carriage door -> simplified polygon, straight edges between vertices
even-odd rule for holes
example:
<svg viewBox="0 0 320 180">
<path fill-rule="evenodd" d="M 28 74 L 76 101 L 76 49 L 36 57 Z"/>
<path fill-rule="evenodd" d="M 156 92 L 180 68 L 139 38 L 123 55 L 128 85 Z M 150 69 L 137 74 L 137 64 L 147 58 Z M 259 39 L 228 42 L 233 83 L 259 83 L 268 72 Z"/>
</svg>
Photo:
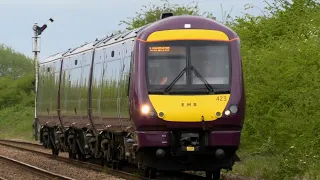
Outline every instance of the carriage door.
<svg viewBox="0 0 320 180">
<path fill-rule="evenodd" d="M 120 81 L 119 102 L 120 117 L 122 124 L 126 127 L 130 126 L 129 115 L 128 97 L 127 93 L 129 84 L 129 77 L 130 65 L 131 57 L 132 45 L 133 41 L 128 41 L 122 44 L 122 64 Z"/>
</svg>

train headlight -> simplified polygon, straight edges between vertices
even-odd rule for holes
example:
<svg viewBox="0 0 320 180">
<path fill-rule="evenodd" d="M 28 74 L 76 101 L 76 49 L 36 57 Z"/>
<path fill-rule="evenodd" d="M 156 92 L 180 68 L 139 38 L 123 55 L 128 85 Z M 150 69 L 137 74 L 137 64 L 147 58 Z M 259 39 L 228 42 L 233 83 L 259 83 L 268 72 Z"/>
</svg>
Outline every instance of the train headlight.
<svg viewBox="0 0 320 180">
<path fill-rule="evenodd" d="M 229 116 L 231 112 L 229 111 L 231 110 L 226 110 L 225 113 L 226 116 Z"/>
<path fill-rule="evenodd" d="M 235 105 L 231 105 L 233 106 L 229 106 L 231 107 L 229 108 L 232 114 L 233 113 L 234 114 L 238 112 L 238 107 Z"/>
<path fill-rule="evenodd" d="M 141 108 L 141 113 L 144 114 L 148 114 L 150 110 L 150 107 L 147 105 L 143 105 Z"/>
</svg>

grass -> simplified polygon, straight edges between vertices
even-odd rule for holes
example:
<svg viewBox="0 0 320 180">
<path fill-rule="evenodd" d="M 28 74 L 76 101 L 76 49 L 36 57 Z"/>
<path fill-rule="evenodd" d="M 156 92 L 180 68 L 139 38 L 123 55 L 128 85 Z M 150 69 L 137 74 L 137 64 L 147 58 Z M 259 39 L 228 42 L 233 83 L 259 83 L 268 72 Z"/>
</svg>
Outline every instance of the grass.
<svg viewBox="0 0 320 180">
<path fill-rule="evenodd" d="M 232 172 L 232 174 L 238 174 L 244 176 L 251 177 L 255 177 L 261 179 L 263 179 L 271 174 L 276 171 L 278 166 L 279 166 L 279 158 L 281 158 L 282 157 L 272 156 L 268 156 L 254 155 L 248 156 L 246 157 L 247 152 L 243 151 L 242 152 L 240 151 L 239 155 L 241 159 L 241 162 L 236 163 Z"/>
<path fill-rule="evenodd" d="M 27 140 L 32 140 L 33 138 L 32 125 L 34 117 L 33 115 L 34 109 L 31 107 L 25 107 L 17 105 L 12 107 L 0 110 L 0 132 L 3 132 L 0 134 L 0 138 L 13 138 Z"/>
<path fill-rule="evenodd" d="M 286 170 L 282 171 L 281 169 L 283 168 L 281 162 L 284 161 L 290 161 L 287 159 L 283 159 L 282 155 L 272 155 L 268 156 L 260 155 L 256 155 L 241 159 L 243 162 L 236 163 L 232 172 L 228 172 L 227 174 L 235 174 L 248 177 L 254 177 L 258 179 L 288 179 L 311 180 L 320 179 L 319 163 L 310 165 L 312 166 L 306 170 L 300 175 L 291 175 L 291 172 Z M 246 154 L 246 152 L 241 152 L 240 154 Z M 293 167 L 298 164 L 292 164 Z M 309 161 L 305 163 L 310 163 Z"/>
</svg>

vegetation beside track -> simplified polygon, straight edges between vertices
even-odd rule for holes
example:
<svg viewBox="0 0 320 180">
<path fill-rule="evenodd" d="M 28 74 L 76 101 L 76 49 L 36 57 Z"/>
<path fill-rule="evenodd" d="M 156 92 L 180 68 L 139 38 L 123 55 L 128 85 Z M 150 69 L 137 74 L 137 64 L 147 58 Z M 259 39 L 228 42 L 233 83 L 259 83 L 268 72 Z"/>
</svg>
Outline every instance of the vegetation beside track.
<svg viewBox="0 0 320 180">
<path fill-rule="evenodd" d="M 294 4 L 290 5 L 287 1 L 279 1 L 266 6 L 265 16 L 256 17 L 247 14 L 232 21 L 228 24 L 237 32 L 241 39 L 247 101 L 246 121 L 243 132 L 240 154 L 244 161 L 235 167 L 235 171 L 244 175 L 262 177 L 268 179 L 292 179 L 296 178 L 319 179 L 320 160 L 319 154 L 320 148 L 319 144 L 320 140 L 319 132 L 320 128 L 319 120 L 320 114 L 318 110 L 320 95 L 320 50 L 320 4 L 312 0 L 293 0 Z"/>
<path fill-rule="evenodd" d="M 240 37 L 242 51 L 247 100 L 247 107 L 245 123 L 243 131 L 241 148 L 239 154 L 243 161 L 236 164 L 233 173 L 267 179 L 291 179 L 295 178 L 320 179 L 320 159 L 319 155 L 320 149 L 320 125 L 318 120 L 320 114 L 318 110 L 320 95 L 320 51 L 320 5 L 318 0 L 275 0 L 267 4 L 261 16 L 255 16 L 248 14 L 238 17 L 231 17 L 226 12 L 222 22 L 237 32 Z M 1 136 L 12 137 L 24 137 L 29 140 L 32 136 L 31 126 L 33 118 L 32 64 L 28 58 L 4 48 L 0 48 L 0 66 L 4 57 L 10 57 L 11 62 L 26 62 L 25 73 L 20 75 L 8 74 L 4 75 L 0 67 L 0 124 Z M 134 19 L 125 20 L 120 23 L 127 25 L 127 29 L 136 28 L 154 21 L 160 17 L 160 12 L 171 11 L 176 14 L 186 14 L 201 15 L 214 18 L 210 13 L 202 14 L 197 4 L 181 5 L 171 4 L 167 1 L 160 5 L 152 5 L 144 6 Z M 20 63 L 12 63 L 13 68 Z M 249 5 L 245 8 L 257 8 Z"/>
<path fill-rule="evenodd" d="M 31 129 L 32 125 L 34 111 L 33 108 L 34 99 L 33 84 L 34 79 L 33 76 L 33 63 L 31 59 L 22 54 L 15 51 L 11 48 L 4 45 L 0 45 L 0 133 L 0 138 L 11 137 L 27 139 L 32 139 L 32 133 Z"/>
</svg>

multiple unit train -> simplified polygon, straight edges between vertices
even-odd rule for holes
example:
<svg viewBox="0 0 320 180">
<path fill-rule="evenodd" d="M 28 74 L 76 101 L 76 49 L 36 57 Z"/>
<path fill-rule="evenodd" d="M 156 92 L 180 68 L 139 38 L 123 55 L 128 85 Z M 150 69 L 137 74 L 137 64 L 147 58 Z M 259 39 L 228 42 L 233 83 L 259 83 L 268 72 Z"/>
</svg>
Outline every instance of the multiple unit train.
<svg viewBox="0 0 320 180">
<path fill-rule="evenodd" d="M 232 169 L 234 162 L 239 160 L 236 152 L 239 147 L 242 127 L 244 122 L 245 104 L 245 98 L 239 38 L 235 32 L 211 19 L 197 16 L 174 16 L 170 13 L 164 15 L 161 19 L 151 24 L 127 32 L 114 35 L 51 56 L 39 62 L 39 79 L 36 110 L 40 127 L 40 140 L 46 148 L 51 148 L 54 155 L 58 155 L 60 151 L 68 152 L 70 158 L 84 160 L 89 157 L 101 159 L 101 163 L 112 163 L 114 168 L 121 169 L 124 164 L 134 164 L 145 170 L 145 177 L 155 178 L 157 171 L 206 171 L 206 176 L 210 179 L 220 179 L 220 169 Z"/>
</svg>

